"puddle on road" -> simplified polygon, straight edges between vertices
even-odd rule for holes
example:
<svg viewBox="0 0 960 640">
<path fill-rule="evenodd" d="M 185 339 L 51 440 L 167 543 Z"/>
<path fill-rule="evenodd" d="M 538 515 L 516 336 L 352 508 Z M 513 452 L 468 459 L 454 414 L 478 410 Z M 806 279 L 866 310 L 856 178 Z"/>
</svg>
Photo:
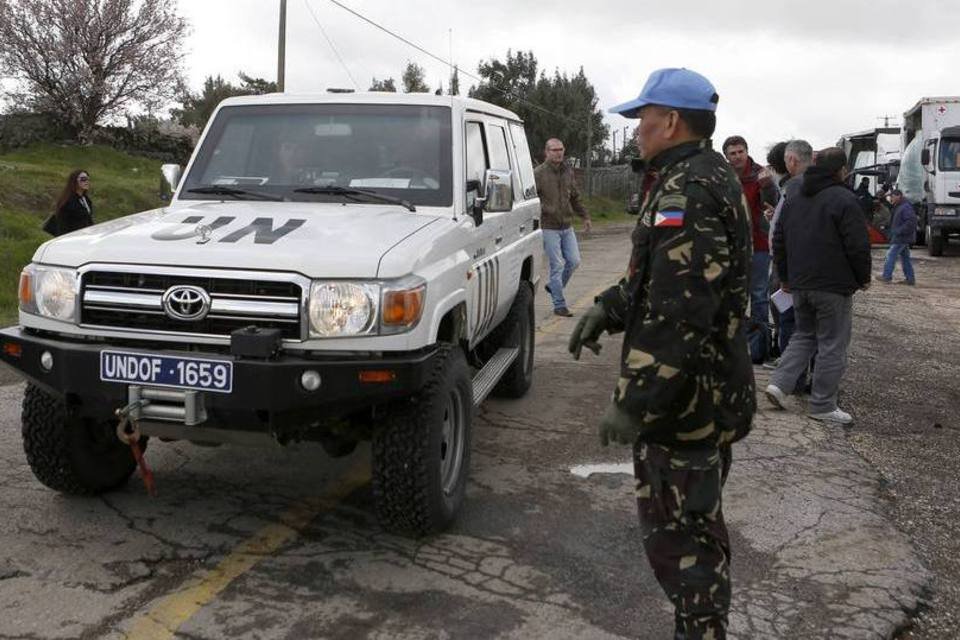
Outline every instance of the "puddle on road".
<svg viewBox="0 0 960 640">
<path fill-rule="evenodd" d="M 604 463 L 577 465 L 570 468 L 571 473 L 582 478 L 588 478 L 592 475 L 597 474 L 620 474 L 633 475 L 633 462 L 625 463 Z"/>
</svg>

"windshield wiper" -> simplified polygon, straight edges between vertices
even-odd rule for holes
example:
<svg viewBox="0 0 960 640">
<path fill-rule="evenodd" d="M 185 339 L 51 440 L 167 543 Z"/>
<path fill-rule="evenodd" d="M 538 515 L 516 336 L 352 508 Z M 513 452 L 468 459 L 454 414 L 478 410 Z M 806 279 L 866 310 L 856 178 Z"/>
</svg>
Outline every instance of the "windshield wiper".
<svg viewBox="0 0 960 640">
<path fill-rule="evenodd" d="M 406 200 L 385 195 L 369 190 L 330 185 L 331 186 L 323 186 L 298 188 L 293 191 L 299 193 L 341 195 L 359 201 L 357 196 L 377 201 L 400 205 L 412 212 L 416 211 L 415 205 Z"/>
<path fill-rule="evenodd" d="M 193 188 L 186 190 L 190 193 L 217 195 L 226 195 L 235 197 L 238 199 L 244 199 L 244 196 L 251 196 L 256 199 L 274 201 L 283 201 L 282 197 L 261 192 L 220 185 L 212 185 Z"/>
</svg>

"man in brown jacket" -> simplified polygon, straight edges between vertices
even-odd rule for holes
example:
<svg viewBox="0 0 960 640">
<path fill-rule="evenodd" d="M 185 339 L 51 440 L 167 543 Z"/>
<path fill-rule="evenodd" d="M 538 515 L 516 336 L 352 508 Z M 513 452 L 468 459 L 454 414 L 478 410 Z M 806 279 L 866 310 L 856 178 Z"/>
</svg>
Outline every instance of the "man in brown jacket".
<svg viewBox="0 0 960 640">
<path fill-rule="evenodd" d="M 545 252 L 549 261 L 549 276 L 545 289 L 551 294 L 555 315 L 569 317 L 573 315 L 568 309 L 563 290 L 573 273 L 580 263 L 580 255 L 576 236 L 572 226 L 573 215 L 577 215 L 584 219 L 584 230 L 590 232 L 592 220 L 580 200 L 580 195 L 575 183 L 573 170 L 564 161 L 564 147 L 562 141 L 552 138 L 545 145 L 546 160 L 535 169 L 536 184 L 541 204 L 541 225 Z"/>
</svg>

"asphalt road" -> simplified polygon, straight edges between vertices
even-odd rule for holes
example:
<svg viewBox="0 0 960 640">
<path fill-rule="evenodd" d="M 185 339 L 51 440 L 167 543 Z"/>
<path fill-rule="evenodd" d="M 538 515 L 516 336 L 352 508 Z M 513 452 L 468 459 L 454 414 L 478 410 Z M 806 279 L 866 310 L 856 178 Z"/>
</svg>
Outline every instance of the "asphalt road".
<svg viewBox="0 0 960 640">
<path fill-rule="evenodd" d="M 147 455 L 158 481 L 159 497 L 149 498 L 136 477 L 123 489 L 98 498 L 63 497 L 40 486 L 26 466 L 19 435 L 19 382 L 0 389 L 0 638 L 542 638 L 669 638 L 673 616 L 642 555 L 626 448 L 600 448 L 594 426 L 615 381 L 619 338 L 607 338 L 602 355 L 572 362 L 564 347 L 575 319 L 554 318 L 542 289 L 537 296 L 538 327 L 535 384 L 528 397 L 517 401 L 487 400 L 476 419 L 468 504 L 454 528 L 446 534 L 419 542 L 382 533 L 373 518 L 369 486 L 369 448 L 334 461 L 314 444 L 262 449 L 151 442 Z M 734 465 L 725 494 L 725 512 L 732 532 L 734 597 L 732 638 L 888 638 L 905 622 L 931 578 L 905 537 L 891 523 L 879 475 L 853 451 L 843 433 L 804 418 L 801 409 L 772 413 L 762 400 L 754 432 L 734 449 Z M 568 296 L 575 314 L 586 310 L 596 292 L 619 277 L 627 260 L 629 229 L 612 228 L 583 239 L 584 267 L 575 275 Z M 596 465 L 602 472 L 591 474 L 579 465 Z"/>
</svg>

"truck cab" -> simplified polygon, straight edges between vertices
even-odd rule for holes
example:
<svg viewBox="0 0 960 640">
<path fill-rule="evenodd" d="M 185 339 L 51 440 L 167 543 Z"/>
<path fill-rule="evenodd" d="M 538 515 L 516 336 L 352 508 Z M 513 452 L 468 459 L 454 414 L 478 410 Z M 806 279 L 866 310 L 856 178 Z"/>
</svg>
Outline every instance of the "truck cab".
<svg viewBox="0 0 960 640">
<path fill-rule="evenodd" d="M 902 176 L 906 193 L 915 204 L 929 255 L 940 256 L 950 238 L 960 236 L 960 97 L 923 98 L 904 115 Z"/>
</svg>

